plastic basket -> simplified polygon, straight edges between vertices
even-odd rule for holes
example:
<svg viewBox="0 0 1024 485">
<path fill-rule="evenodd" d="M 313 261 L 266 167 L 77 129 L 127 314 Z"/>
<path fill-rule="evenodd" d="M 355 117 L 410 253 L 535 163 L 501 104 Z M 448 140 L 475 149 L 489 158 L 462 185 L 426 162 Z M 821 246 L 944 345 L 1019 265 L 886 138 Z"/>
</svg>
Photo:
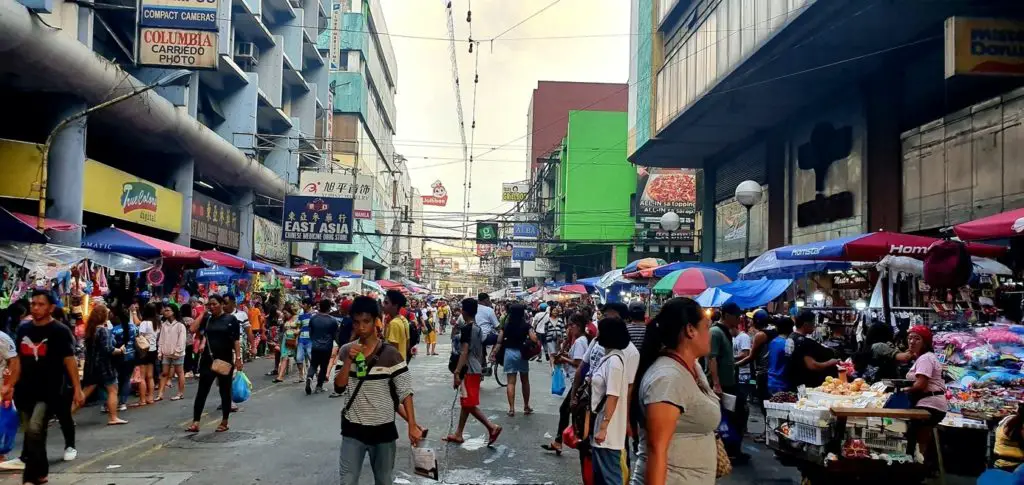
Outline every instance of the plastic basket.
<svg viewBox="0 0 1024 485">
<path fill-rule="evenodd" d="M 794 408 L 789 415 L 790 420 L 796 422 L 810 425 L 818 427 L 824 427 L 834 420 L 830 410 L 826 409 L 808 409 Z"/>
<path fill-rule="evenodd" d="M 791 422 L 791 439 L 802 442 L 817 445 L 825 445 L 827 441 L 830 429 L 829 427 L 819 427 L 803 423 L 795 422 Z"/>
<path fill-rule="evenodd" d="M 766 417 L 783 419 L 784 420 L 788 420 L 790 415 L 791 410 L 795 408 L 794 403 L 773 403 L 766 400 L 764 403 Z"/>
</svg>

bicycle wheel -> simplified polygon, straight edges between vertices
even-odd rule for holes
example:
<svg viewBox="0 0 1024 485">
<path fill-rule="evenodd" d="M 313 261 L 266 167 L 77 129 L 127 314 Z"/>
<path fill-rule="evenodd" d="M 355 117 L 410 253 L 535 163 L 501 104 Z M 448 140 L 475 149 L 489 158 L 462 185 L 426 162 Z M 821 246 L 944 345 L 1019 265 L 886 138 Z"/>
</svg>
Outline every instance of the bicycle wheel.
<svg viewBox="0 0 1024 485">
<path fill-rule="evenodd" d="M 507 378 L 506 374 L 502 371 L 500 363 L 495 363 L 492 367 L 494 376 L 496 381 L 500 387 L 507 387 Z"/>
</svg>

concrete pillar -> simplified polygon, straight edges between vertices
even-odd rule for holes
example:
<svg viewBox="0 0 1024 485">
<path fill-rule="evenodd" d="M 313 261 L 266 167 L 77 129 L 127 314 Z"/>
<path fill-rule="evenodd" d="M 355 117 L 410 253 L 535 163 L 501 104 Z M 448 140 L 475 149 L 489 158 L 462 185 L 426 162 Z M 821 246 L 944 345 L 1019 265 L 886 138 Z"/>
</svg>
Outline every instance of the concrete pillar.
<svg viewBox="0 0 1024 485">
<path fill-rule="evenodd" d="M 47 172 L 47 198 L 50 205 L 46 212 L 46 217 L 82 225 L 82 217 L 84 197 L 84 168 L 87 126 L 87 119 L 83 117 L 67 125 L 55 135 L 49 150 Z M 75 247 L 80 246 L 83 231 L 55 231 L 50 234 L 52 242 Z M 54 126 L 62 120 L 86 109 L 86 104 L 78 100 L 69 100 L 63 107 L 54 121 Z"/>
<path fill-rule="evenodd" d="M 702 220 L 700 250 L 701 248 L 700 260 L 704 262 L 715 262 L 715 243 L 716 213 L 715 200 L 716 168 L 712 166 L 706 168 L 702 171 L 703 175 L 703 186 L 701 202 L 702 210 Z"/>
<path fill-rule="evenodd" d="M 239 209 L 240 213 L 239 229 L 240 237 L 239 247 L 237 255 L 244 258 L 253 259 L 253 228 L 254 222 L 255 192 L 251 190 L 246 190 L 235 202 L 235 206 Z"/>
<path fill-rule="evenodd" d="M 182 194 L 182 217 L 181 230 L 174 242 L 184 246 L 190 246 L 191 236 L 192 205 L 194 181 L 194 160 L 188 159 L 183 161 L 177 166 L 172 175 L 171 184 L 174 190 Z"/>
</svg>

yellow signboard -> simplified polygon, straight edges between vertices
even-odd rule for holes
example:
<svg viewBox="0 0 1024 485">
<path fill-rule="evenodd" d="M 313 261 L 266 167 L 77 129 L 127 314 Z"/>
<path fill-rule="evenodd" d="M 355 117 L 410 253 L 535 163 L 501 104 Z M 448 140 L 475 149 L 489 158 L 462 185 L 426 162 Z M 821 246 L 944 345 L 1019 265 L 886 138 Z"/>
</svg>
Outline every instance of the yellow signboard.
<svg viewBox="0 0 1024 485">
<path fill-rule="evenodd" d="M 1024 76 L 1024 21 L 1016 20 L 984 18 L 951 17 L 945 20 L 945 78 L 959 75 Z"/>
<path fill-rule="evenodd" d="M 122 171 L 102 164 L 93 160 L 86 160 L 84 177 L 85 193 L 83 206 L 86 211 L 177 233 L 181 231 L 182 208 L 183 198 L 181 194 Z"/>
<path fill-rule="evenodd" d="M 38 200 L 42 173 L 40 169 L 41 163 L 41 145 L 33 143 L 0 139 L 0 171 L 3 175 L 0 179 L 0 196 L 23 199 L 33 199 Z"/>
</svg>

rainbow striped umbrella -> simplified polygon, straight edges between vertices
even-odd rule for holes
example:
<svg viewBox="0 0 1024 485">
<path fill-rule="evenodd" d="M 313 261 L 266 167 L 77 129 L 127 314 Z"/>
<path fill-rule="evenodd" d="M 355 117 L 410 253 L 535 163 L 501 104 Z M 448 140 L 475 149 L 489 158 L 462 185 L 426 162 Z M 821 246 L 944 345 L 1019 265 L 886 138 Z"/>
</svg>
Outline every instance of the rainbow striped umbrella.
<svg viewBox="0 0 1024 485">
<path fill-rule="evenodd" d="M 700 294 L 708 288 L 715 287 L 732 282 L 729 278 L 720 272 L 711 269 L 694 267 L 678 270 L 670 273 L 660 280 L 653 288 L 654 293 L 669 294 L 676 296 L 695 296 Z"/>
</svg>

